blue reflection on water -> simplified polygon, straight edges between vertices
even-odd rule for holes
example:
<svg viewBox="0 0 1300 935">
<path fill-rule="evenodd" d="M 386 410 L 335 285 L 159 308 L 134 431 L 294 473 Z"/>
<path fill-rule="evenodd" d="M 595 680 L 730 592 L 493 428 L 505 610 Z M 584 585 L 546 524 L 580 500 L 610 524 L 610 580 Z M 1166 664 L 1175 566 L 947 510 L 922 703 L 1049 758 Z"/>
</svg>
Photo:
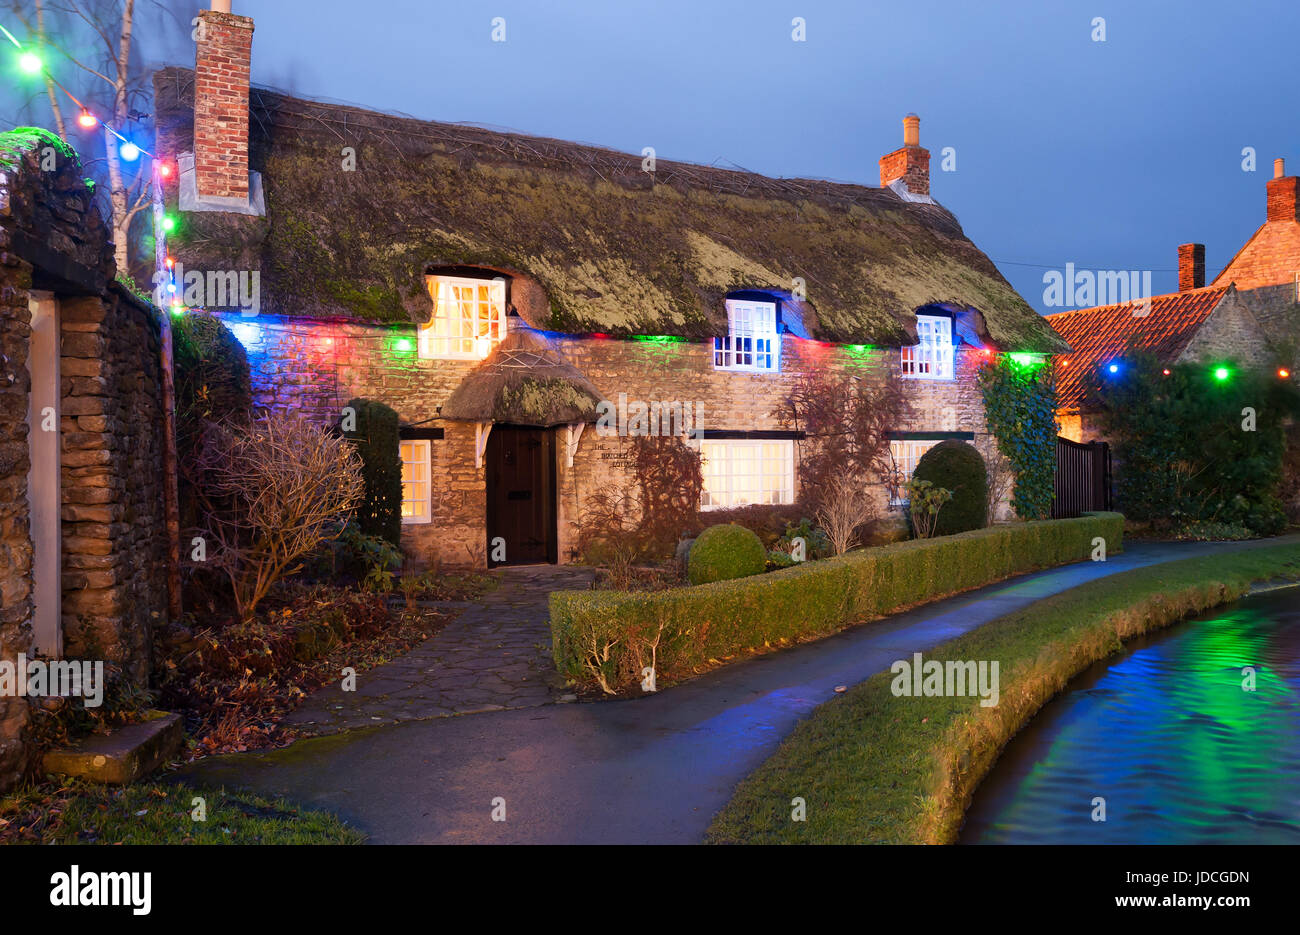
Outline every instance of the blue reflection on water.
<svg viewBox="0 0 1300 935">
<path fill-rule="evenodd" d="M 1130 651 L 1081 675 L 1008 746 L 998 765 L 977 791 L 960 843 L 1300 844 L 1300 588 L 1263 593 L 1135 643 Z M 1092 821 L 1094 797 L 1105 798 L 1106 822 Z M 1243 667 L 1255 667 L 1256 691 L 1243 691 Z"/>
</svg>

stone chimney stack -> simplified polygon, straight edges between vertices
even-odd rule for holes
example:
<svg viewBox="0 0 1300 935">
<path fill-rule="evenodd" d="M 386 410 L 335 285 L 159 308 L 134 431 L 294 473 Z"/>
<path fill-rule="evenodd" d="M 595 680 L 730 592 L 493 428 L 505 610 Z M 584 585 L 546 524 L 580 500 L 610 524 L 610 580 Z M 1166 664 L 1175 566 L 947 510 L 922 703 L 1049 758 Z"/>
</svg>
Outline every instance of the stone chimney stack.
<svg viewBox="0 0 1300 935">
<path fill-rule="evenodd" d="M 1205 284 L 1205 246 L 1196 242 L 1179 245 L 1178 252 L 1179 292 L 1202 288 Z"/>
<path fill-rule="evenodd" d="M 930 192 L 929 168 L 930 152 L 919 145 L 919 117 L 915 114 L 909 114 L 903 118 L 904 132 L 904 146 L 879 160 L 881 187 L 888 187 L 894 182 L 901 182 L 910 194 L 929 196 Z"/>
<path fill-rule="evenodd" d="M 248 205 L 250 193 L 249 158 L 249 92 L 253 19 L 230 13 L 230 0 L 212 0 L 212 9 L 199 14 L 200 23 L 195 74 L 194 171 L 198 199 L 211 204 Z"/>
<path fill-rule="evenodd" d="M 1284 175 L 1284 161 L 1280 158 L 1274 162 L 1274 176 L 1267 184 L 1267 221 L 1283 220 L 1300 221 L 1300 200 L 1297 196 L 1300 192 L 1300 181 L 1297 177 Z"/>
</svg>

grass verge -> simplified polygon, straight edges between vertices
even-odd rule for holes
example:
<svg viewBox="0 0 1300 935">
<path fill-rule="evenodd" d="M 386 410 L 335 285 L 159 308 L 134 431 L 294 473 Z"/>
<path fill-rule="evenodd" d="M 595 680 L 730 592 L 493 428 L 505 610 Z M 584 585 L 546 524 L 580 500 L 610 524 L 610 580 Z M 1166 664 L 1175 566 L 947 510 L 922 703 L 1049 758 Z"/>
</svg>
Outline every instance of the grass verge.
<svg viewBox="0 0 1300 935">
<path fill-rule="evenodd" d="M 75 781 L 32 784 L 0 799 L 0 844 L 362 844 L 366 836 L 328 813 L 301 809 L 283 800 L 248 794 L 194 789 L 174 783 L 142 781 L 120 788 Z M 196 797 L 203 798 L 203 820 L 198 820 Z"/>
<path fill-rule="evenodd" d="M 955 839 L 973 791 L 992 767 L 1003 745 L 1078 672 L 1122 648 L 1123 641 L 1240 597 L 1256 581 L 1277 578 L 1300 579 L 1300 544 L 1289 544 L 1145 567 L 1080 586 L 998 619 L 924 653 L 927 660 L 999 660 L 1001 689 L 997 707 L 980 707 L 978 697 L 895 697 L 891 690 L 892 675 L 887 670 L 816 709 L 760 768 L 739 784 L 730 802 L 716 816 L 706 838 L 709 843 L 951 843 Z M 806 821 L 792 822 L 792 798 L 806 801 Z"/>
</svg>

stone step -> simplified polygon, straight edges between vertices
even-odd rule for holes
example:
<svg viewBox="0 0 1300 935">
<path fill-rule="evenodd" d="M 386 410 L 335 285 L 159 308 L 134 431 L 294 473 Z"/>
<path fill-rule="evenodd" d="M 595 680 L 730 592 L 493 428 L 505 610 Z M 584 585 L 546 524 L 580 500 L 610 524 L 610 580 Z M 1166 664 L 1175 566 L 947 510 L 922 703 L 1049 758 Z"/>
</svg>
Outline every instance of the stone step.
<svg viewBox="0 0 1300 935">
<path fill-rule="evenodd" d="M 48 774 L 75 777 L 113 785 L 127 784 L 152 772 L 178 754 L 184 741 L 184 729 L 180 715 L 161 711 L 147 712 L 146 720 L 118 728 L 110 734 L 93 734 L 79 740 L 69 747 L 47 752 L 43 760 L 43 771 Z"/>
</svg>

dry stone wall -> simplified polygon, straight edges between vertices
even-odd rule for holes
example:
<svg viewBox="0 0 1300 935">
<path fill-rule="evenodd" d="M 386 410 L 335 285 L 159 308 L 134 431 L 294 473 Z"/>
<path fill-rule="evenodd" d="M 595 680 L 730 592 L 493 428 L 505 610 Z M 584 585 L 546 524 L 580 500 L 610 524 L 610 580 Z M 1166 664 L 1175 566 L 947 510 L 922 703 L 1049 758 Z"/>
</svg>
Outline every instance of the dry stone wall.
<svg viewBox="0 0 1300 935">
<path fill-rule="evenodd" d="M 0 135 L 0 660 L 12 662 L 33 652 L 32 528 L 28 505 L 28 476 L 31 466 L 29 411 L 33 292 L 53 299 L 59 314 L 59 388 L 61 595 L 63 657 L 115 662 L 127 677 L 142 683 L 150 677 L 151 629 L 166 609 L 166 536 L 162 465 L 163 415 L 159 312 L 114 281 L 113 246 L 76 153 L 46 131 L 23 129 Z M 30 757 L 23 734 L 29 720 L 28 699 L 0 696 L 0 792 L 14 785 Z"/>
</svg>

